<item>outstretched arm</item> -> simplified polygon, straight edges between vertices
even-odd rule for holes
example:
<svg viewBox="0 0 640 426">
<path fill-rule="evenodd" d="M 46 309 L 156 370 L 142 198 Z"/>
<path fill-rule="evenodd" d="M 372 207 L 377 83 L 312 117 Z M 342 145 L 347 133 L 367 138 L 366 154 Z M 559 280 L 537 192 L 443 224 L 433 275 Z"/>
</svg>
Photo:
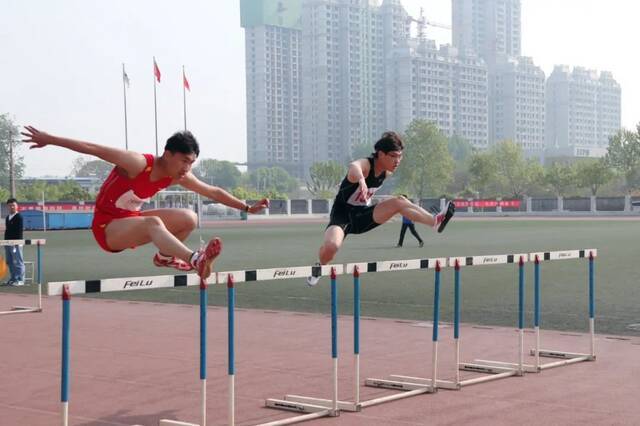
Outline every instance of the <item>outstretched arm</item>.
<svg viewBox="0 0 640 426">
<path fill-rule="evenodd" d="M 146 165 L 146 161 L 143 155 L 135 152 L 105 146 L 93 143 L 69 139 L 55 136 L 39 130 L 31 126 L 24 126 L 25 131 L 21 133 L 24 137 L 23 142 L 31 144 L 29 149 L 42 148 L 48 145 L 63 147 L 79 153 L 94 156 L 120 167 L 126 171 L 129 176 L 135 176 L 143 170 Z"/>
<path fill-rule="evenodd" d="M 182 178 L 174 182 L 184 187 L 201 195 L 230 207 L 240 210 L 246 211 L 253 214 L 257 213 L 269 207 L 269 200 L 265 198 L 250 206 L 249 206 L 223 189 L 218 187 L 207 184 L 201 181 L 190 172 Z"/>
</svg>

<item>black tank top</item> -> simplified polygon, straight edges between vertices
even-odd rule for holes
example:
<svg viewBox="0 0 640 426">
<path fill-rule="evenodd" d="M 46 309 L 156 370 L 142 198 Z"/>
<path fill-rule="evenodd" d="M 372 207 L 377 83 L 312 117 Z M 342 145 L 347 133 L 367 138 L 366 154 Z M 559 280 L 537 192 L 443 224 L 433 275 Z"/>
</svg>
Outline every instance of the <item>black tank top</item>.
<svg viewBox="0 0 640 426">
<path fill-rule="evenodd" d="M 348 174 L 342 181 L 337 195 L 335 199 L 335 204 L 345 204 L 351 206 L 362 207 L 371 205 L 371 198 L 382 185 L 386 177 L 386 170 L 377 177 L 375 176 L 374 159 L 375 158 L 369 157 L 367 159 L 370 165 L 370 170 L 365 179 L 368 189 L 368 195 L 367 201 L 360 200 L 358 192 L 359 182 L 353 183 L 348 180 Z"/>
</svg>

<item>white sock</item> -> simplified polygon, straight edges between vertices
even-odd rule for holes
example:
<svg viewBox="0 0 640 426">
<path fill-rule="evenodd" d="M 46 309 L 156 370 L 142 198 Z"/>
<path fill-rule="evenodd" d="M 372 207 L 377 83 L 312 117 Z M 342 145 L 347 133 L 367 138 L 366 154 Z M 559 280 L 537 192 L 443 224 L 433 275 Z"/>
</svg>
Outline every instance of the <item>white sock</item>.
<svg viewBox="0 0 640 426">
<path fill-rule="evenodd" d="M 189 262 L 193 267 L 196 267 L 195 261 L 196 262 L 198 258 L 198 251 L 194 251 L 190 257 Z"/>
</svg>

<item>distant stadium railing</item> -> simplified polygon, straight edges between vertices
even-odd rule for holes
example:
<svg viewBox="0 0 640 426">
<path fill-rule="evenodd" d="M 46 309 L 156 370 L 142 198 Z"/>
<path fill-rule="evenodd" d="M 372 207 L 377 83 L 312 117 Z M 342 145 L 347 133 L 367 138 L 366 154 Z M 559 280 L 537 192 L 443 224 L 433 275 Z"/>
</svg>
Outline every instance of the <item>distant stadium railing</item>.
<svg viewBox="0 0 640 426">
<path fill-rule="evenodd" d="M 616 197 L 552 197 L 513 199 L 454 199 L 458 215 L 479 215 L 517 216 L 524 215 L 541 216 L 634 215 L 640 213 L 640 196 L 620 196 Z M 21 201 L 20 210 L 25 213 L 28 230 L 69 229 L 85 228 L 90 226 L 94 202 L 44 202 L 44 214 L 42 201 L 33 202 Z M 204 200 L 194 194 L 183 191 L 166 191 L 158 198 L 144 205 L 143 210 L 158 208 L 185 208 L 193 210 L 198 214 L 200 221 L 238 220 L 247 219 L 246 215 L 237 210 L 209 200 Z M 292 199 L 290 200 L 271 200 L 271 206 L 259 214 L 248 217 L 271 217 L 326 218 L 331 210 L 333 200 L 321 199 Z M 429 211 L 442 208 L 446 202 L 442 198 L 424 198 L 413 201 Z M 4 218 L 9 213 L 4 202 L 0 206 L 0 217 Z M 374 196 L 374 204 L 394 196 Z M 0 220 L 0 229 L 4 228 L 4 220 Z M 250 205 L 257 200 L 246 200 Z"/>
</svg>

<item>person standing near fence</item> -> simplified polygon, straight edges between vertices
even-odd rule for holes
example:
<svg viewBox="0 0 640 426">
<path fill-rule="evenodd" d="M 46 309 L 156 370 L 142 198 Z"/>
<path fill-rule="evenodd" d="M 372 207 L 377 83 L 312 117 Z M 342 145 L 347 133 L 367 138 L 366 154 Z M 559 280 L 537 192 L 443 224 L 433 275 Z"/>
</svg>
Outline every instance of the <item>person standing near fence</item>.
<svg viewBox="0 0 640 426">
<path fill-rule="evenodd" d="M 15 286 L 23 286 L 25 270 L 22 245 L 13 245 L 9 246 L 5 246 L 5 256 L 10 272 L 10 278 L 6 285 Z M 10 198 L 6 201 L 9 213 L 5 219 L 5 227 L 4 240 L 22 240 L 24 227 L 22 215 L 18 212 L 18 204 L 16 198 Z"/>
</svg>

